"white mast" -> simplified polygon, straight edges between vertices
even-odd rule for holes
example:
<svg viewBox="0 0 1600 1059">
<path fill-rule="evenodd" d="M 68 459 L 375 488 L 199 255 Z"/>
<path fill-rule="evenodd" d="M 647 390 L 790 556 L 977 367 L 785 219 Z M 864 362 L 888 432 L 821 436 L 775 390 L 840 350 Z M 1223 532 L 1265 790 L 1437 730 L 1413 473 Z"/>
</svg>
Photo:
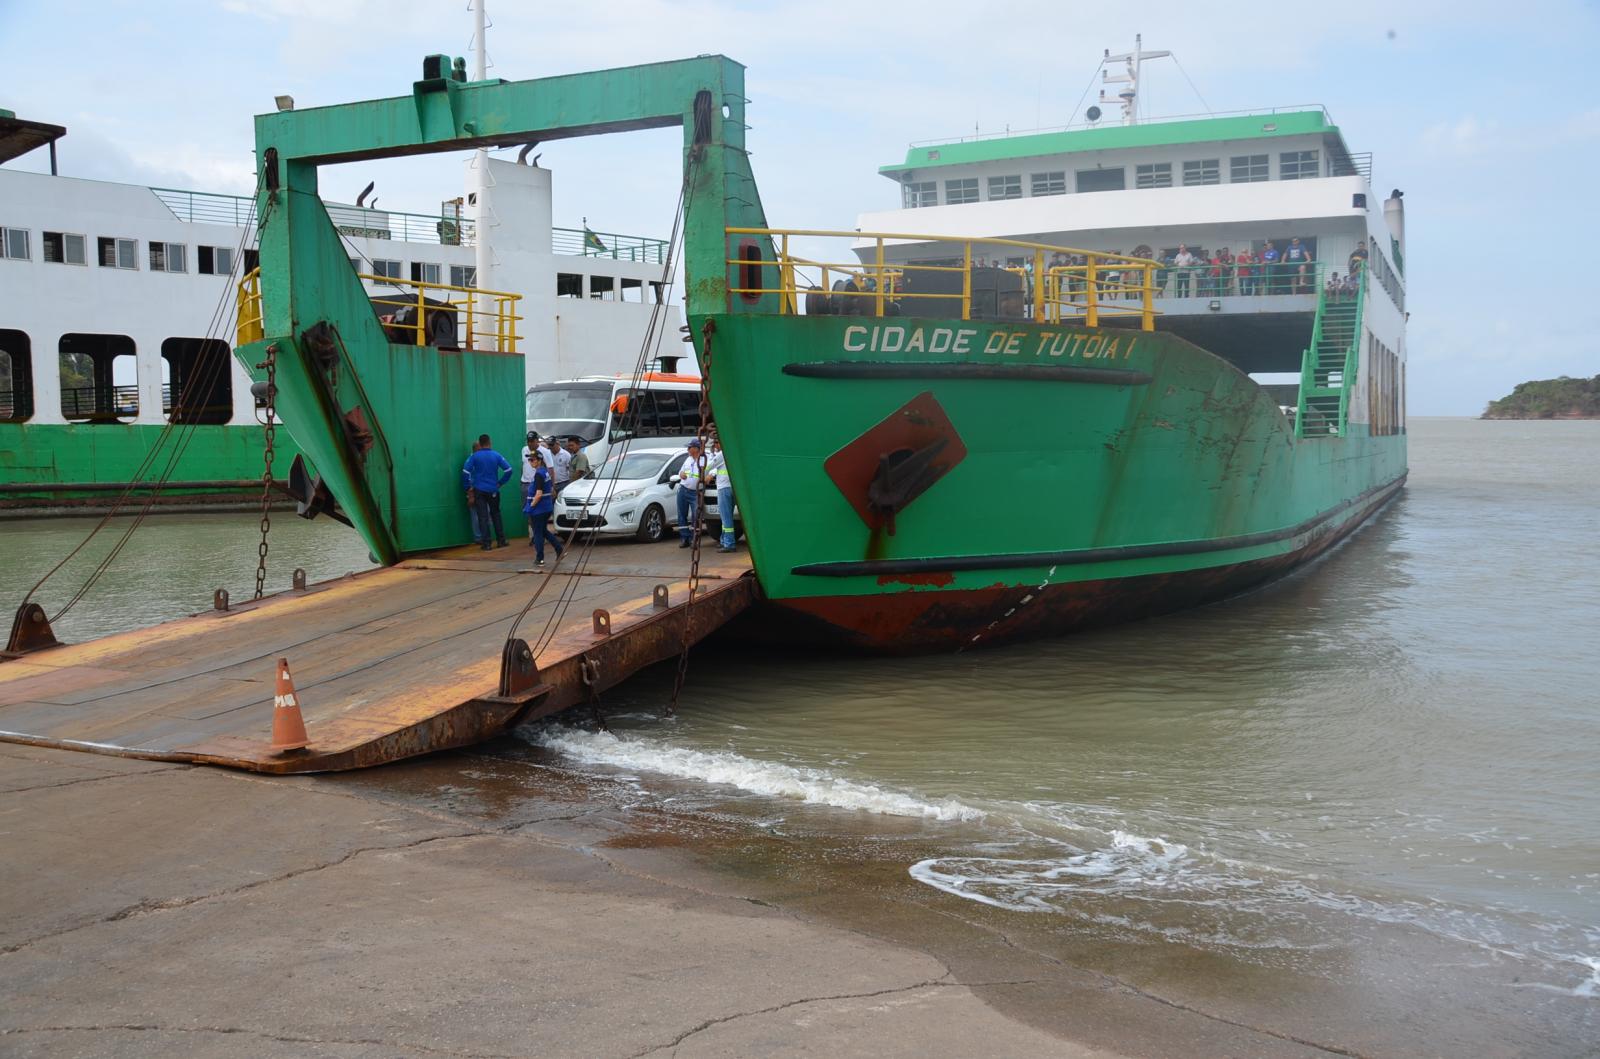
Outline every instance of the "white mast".
<svg viewBox="0 0 1600 1059">
<path fill-rule="evenodd" d="M 1118 94 L 1124 125 L 1133 125 L 1138 123 L 1138 86 L 1143 60 L 1172 56 L 1171 51 L 1146 51 L 1142 49 L 1142 34 L 1137 34 L 1135 48 L 1132 52 L 1113 55 L 1107 49 L 1103 60 L 1105 64 L 1120 62 L 1125 64 L 1126 74 L 1112 75 L 1102 69 L 1102 82 L 1108 84 L 1127 84 Z M 1108 102 L 1103 88 L 1100 94 L 1100 102 Z"/>
<path fill-rule="evenodd" d="M 490 222 L 489 212 L 486 208 L 488 201 L 488 150 L 480 147 L 476 152 L 474 165 L 475 236 L 475 264 L 478 287 L 487 286 L 491 281 L 492 256 L 489 235 Z M 472 0 L 475 24 L 474 41 L 474 80 L 481 81 L 487 79 L 486 17 L 485 0 Z M 486 302 L 479 308 L 486 308 Z"/>
</svg>

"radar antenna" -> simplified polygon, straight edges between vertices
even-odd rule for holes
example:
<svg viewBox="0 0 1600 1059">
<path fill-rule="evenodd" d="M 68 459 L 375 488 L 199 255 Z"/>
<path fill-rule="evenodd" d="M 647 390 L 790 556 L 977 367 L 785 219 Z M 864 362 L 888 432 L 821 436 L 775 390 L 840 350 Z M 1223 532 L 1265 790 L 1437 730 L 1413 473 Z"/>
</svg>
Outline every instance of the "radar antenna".
<svg viewBox="0 0 1600 1059">
<path fill-rule="evenodd" d="M 1126 74 L 1112 75 L 1102 67 L 1102 83 L 1107 84 L 1122 84 L 1127 86 L 1118 92 L 1116 100 L 1122 108 L 1122 122 L 1125 126 L 1138 124 L 1139 97 L 1138 93 L 1142 62 L 1146 60 L 1173 56 L 1170 51 L 1147 51 L 1142 48 L 1142 34 L 1138 34 L 1134 51 L 1113 55 L 1106 49 L 1102 66 L 1120 62 L 1125 64 Z M 1099 101 L 1104 105 L 1113 102 L 1102 87 Z"/>
</svg>

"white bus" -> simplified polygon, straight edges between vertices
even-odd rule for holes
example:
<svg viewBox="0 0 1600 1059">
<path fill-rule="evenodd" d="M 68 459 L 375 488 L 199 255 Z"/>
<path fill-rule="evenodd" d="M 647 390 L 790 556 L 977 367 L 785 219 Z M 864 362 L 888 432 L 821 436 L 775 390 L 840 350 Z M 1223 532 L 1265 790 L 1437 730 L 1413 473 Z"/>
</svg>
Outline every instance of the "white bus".
<svg viewBox="0 0 1600 1059">
<path fill-rule="evenodd" d="M 659 448 L 663 442 L 687 442 L 699 430 L 701 379 L 697 376 L 664 372 L 649 372 L 642 375 L 589 376 L 572 380 L 535 385 L 526 394 L 526 428 L 542 436 L 579 437 L 584 441 L 591 466 L 599 468 L 616 445 L 628 438 L 648 439 L 652 448 Z"/>
</svg>

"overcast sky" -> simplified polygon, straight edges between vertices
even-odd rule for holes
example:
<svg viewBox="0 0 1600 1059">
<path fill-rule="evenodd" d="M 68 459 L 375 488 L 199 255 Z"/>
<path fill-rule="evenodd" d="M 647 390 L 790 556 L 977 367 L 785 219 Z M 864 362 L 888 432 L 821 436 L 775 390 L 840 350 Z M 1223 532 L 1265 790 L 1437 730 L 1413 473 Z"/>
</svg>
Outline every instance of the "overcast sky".
<svg viewBox="0 0 1600 1059">
<path fill-rule="evenodd" d="M 749 145 L 771 225 L 853 229 L 858 212 L 898 205 L 897 187 L 875 170 L 903 158 L 908 141 L 1067 124 L 1104 48 L 1127 51 L 1140 31 L 1147 47 L 1176 51 L 1182 70 L 1163 60 L 1148 67 L 1143 104 L 1147 116 L 1316 103 L 1328 106 L 1352 150 L 1374 152 L 1374 190 L 1405 189 L 1408 219 L 1409 395 L 1413 415 L 1475 414 L 1522 379 L 1600 374 L 1597 175 L 1600 171 L 1600 7 L 1592 2 L 1332 2 L 1172 4 L 948 2 L 753 4 L 619 0 L 562 5 L 489 0 L 491 76 L 518 79 L 719 52 L 747 65 Z M 252 185 L 252 116 L 285 92 L 304 107 L 408 92 L 426 52 L 468 55 L 472 22 L 464 0 L 224 0 L 220 3 L 0 0 L 0 40 L 8 42 L 0 106 L 70 129 L 58 148 L 64 175 L 248 194 Z M 556 224 L 665 237 L 679 181 L 678 129 L 544 144 L 542 164 L 555 170 Z M 372 178 L 383 207 L 429 213 L 463 189 L 459 155 L 343 167 L 324 175 L 324 195 L 348 201 Z M 46 168 L 43 152 L 10 165 Z"/>
</svg>

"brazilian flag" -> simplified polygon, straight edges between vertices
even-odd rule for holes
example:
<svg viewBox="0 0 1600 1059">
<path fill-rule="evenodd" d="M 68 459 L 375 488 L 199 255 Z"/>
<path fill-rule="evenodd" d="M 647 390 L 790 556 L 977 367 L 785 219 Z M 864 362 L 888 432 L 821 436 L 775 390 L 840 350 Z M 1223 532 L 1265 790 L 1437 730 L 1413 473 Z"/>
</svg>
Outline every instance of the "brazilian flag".
<svg viewBox="0 0 1600 1059">
<path fill-rule="evenodd" d="M 585 224 L 584 229 L 584 246 L 586 250 L 603 254 L 608 252 L 608 249 L 598 235 L 594 232 Z"/>
</svg>

